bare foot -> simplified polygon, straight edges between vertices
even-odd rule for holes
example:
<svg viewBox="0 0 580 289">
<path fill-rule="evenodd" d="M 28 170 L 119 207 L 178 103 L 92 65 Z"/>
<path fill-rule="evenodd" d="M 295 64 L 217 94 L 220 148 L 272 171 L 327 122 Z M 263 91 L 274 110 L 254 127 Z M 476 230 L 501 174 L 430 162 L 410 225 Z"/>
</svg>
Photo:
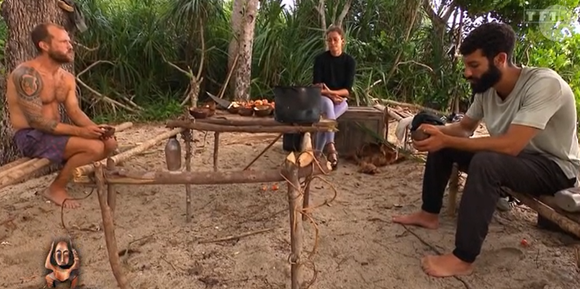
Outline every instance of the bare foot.
<svg viewBox="0 0 580 289">
<path fill-rule="evenodd" d="M 43 197 L 59 206 L 61 206 L 68 209 L 75 209 L 81 206 L 77 201 L 71 199 L 71 198 L 64 189 L 55 189 L 51 187 L 49 187 L 42 193 Z M 67 198 L 66 202 L 63 202 L 66 200 Z"/>
<path fill-rule="evenodd" d="M 394 216 L 392 217 L 393 222 L 402 224 L 406 225 L 410 225 L 422 227 L 429 229 L 433 229 L 434 230 L 439 228 L 439 222 L 438 215 L 429 213 L 422 211 L 408 215 Z"/>
<path fill-rule="evenodd" d="M 422 259 L 421 263 L 422 267 L 426 274 L 435 277 L 444 277 L 461 276 L 468 275 L 473 273 L 473 265 L 465 262 L 459 259 L 453 254 L 445 254 L 447 255 L 435 256 L 427 256 Z"/>
</svg>

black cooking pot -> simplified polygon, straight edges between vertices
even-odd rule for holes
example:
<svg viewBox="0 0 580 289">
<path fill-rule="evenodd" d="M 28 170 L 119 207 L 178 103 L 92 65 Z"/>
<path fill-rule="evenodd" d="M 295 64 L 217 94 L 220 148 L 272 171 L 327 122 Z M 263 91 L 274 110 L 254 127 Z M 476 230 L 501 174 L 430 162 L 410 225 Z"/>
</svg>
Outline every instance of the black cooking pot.
<svg viewBox="0 0 580 289">
<path fill-rule="evenodd" d="M 273 88 L 274 93 L 275 109 L 274 113 L 276 121 L 283 123 L 304 124 L 311 124 L 319 122 L 321 113 L 321 88 L 316 86 L 277 86 Z"/>
</svg>

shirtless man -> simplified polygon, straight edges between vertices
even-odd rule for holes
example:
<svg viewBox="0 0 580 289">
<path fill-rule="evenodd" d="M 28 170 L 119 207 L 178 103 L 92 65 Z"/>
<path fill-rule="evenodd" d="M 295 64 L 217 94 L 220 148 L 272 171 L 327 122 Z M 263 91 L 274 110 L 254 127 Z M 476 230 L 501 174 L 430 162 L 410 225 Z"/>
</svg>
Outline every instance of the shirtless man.
<svg viewBox="0 0 580 289">
<path fill-rule="evenodd" d="M 453 163 L 457 163 L 460 169 L 468 173 L 458 212 L 454 251 L 440 256 L 427 256 L 422 259 L 422 267 L 427 274 L 437 277 L 447 277 L 471 274 L 474 269 L 473 263 L 479 255 L 503 187 L 530 195 L 553 194 L 560 190 L 574 186 L 580 165 L 580 154 L 577 135 L 577 117 L 574 93 L 568 84 L 554 71 L 547 68 L 519 67 L 512 63 L 516 36 L 510 25 L 493 22 L 480 25 L 471 32 L 462 43 L 460 49 L 465 66 L 464 73 L 475 93 L 474 101 L 460 122 L 445 126 L 422 125 L 418 128 L 431 136 L 427 139 L 413 142 L 418 151 L 428 151 L 423 181 L 421 210 L 411 214 L 393 217 L 393 222 L 419 226 L 429 229 L 437 229 L 439 225 L 438 215 L 441 209 L 445 188 L 451 175 Z M 491 136 L 474 138 L 469 137 L 483 120 Z"/>
<path fill-rule="evenodd" d="M 62 205 L 65 198 L 69 198 L 66 190 L 66 186 L 75 168 L 103 159 L 116 149 L 117 145 L 115 137 L 103 138 L 104 129 L 90 120 L 80 108 L 76 95 L 76 85 L 74 76 L 60 67 L 64 64 L 73 62 L 74 54 L 70 37 L 64 28 L 54 24 L 47 23 L 36 26 L 31 33 L 32 40 L 38 52 L 38 56 L 32 60 L 22 63 L 12 71 L 8 78 L 6 95 L 11 124 L 15 130 L 14 139 L 16 145 L 24 157 L 39 158 L 45 158 L 55 163 L 64 163 L 64 167 L 54 181 L 43 193 L 46 198 L 58 205 Z M 61 122 L 59 112 L 59 104 L 63 104 L 69 117 L 75 125 L 69 125 Z M 67 200 L 64 206 L 68 208 L 78 208 L 80 204 L 72 200 Z"/>
</svg>

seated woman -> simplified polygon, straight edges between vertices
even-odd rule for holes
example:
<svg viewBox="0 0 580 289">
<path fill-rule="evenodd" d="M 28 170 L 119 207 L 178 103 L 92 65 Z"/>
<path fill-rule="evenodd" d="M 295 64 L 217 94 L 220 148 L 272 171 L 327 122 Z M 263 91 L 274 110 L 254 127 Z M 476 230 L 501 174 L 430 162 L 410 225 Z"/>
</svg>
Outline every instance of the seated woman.
<svg viewBox="0 0 580 289">
<path fill-rule="evenodd" d="M 345 39 L 343 30 L 339 27 L 332 26 L 326 33 L 326 39 L 329 50 L 317 55 L 315 59 L 313 71 L 313 83 L 322 88 L 322 100 L 321 107 L 324 118 L 337 120 L 348 108 L 347 99 L 351 95 L 355 73 L 356 63 L 353 57 L 343 52 L 343 48 L 345 44 Z M 334 145 L 334 132 L 318 132 L 315 139 L 316 153 L 325 152 L 334 169 L 336 169 L 338 162 L 338 157 L 336 149 Z"/>
</svg>

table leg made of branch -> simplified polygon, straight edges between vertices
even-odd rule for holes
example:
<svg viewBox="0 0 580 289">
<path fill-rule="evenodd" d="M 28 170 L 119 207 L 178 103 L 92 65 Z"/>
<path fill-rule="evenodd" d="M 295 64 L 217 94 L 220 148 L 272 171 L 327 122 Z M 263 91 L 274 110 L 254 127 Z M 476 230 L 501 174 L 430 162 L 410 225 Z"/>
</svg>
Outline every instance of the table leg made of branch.
<svg viewBox="0 0 580 289">
<path fill-rule="evenodd" d="M 152 139 L 131 151 L 111 157 L 104 162 L 98 162 L 88 167 L 81 167 L 74 173 L 75 183 L 96 184 L 98 197 L 102 215 L 107 250 L 112 271 L 120 288 L 128 288 L 128 282 L 121 268 L 115 235 L 114 213 L 116 205 L 116 197 L 114 187 L 122 184 L 129 185 L 153 185 L 166 184 L 170 185 L 183 184 L 185 188 L 186 222 L 191 222 L 193 215 L 191 204 L 193 193 L 191 185 L 211 185 L 245 183 L 287 182 L 289 208 L 291 253 L 288 260 L 291 265 L 291 289 L 301 288 L 302 276 L 301 269 L 304 264 L 302 259 L 303 227 L 302 223 L 310 217 L 306 212 L 312 209 L 309 205 L 309 195 L 310 183 L 315 175 L 326 174 L 331 170 L 328 162 L 321 157 L 317 158 L 313 152 L 310 134 L 318 132 L 336 131 L 336 120 L 323 120 L 313 125 L 287 125 L 279 123 L 270 118 L 209 118 L 200 120 L 183 120 L 171 121 L 166 125 L 173 130 Z M 279 133 L 278 137 L 273 141 L 241 171 L 218 171 L 219 134 L 228 132 L 263 133 Z M 115 166 L 137 152 L 141 152 L 165 139 L 181 133 L 185 146 L 185 171 L 140 171 L 123 169 Z M 276 169 L 256 171 L 247 169 L 286 133 L 306 133 L 301 152 L 290 152 L 280 169 Z M 213 171 L 192 172 L 193 142 L 193 131 L 214 132 Z M 314 279 L 308 283 L 313 284 Z M 304 177 L 304 182 L 299 182 Z"/>
</svg>

